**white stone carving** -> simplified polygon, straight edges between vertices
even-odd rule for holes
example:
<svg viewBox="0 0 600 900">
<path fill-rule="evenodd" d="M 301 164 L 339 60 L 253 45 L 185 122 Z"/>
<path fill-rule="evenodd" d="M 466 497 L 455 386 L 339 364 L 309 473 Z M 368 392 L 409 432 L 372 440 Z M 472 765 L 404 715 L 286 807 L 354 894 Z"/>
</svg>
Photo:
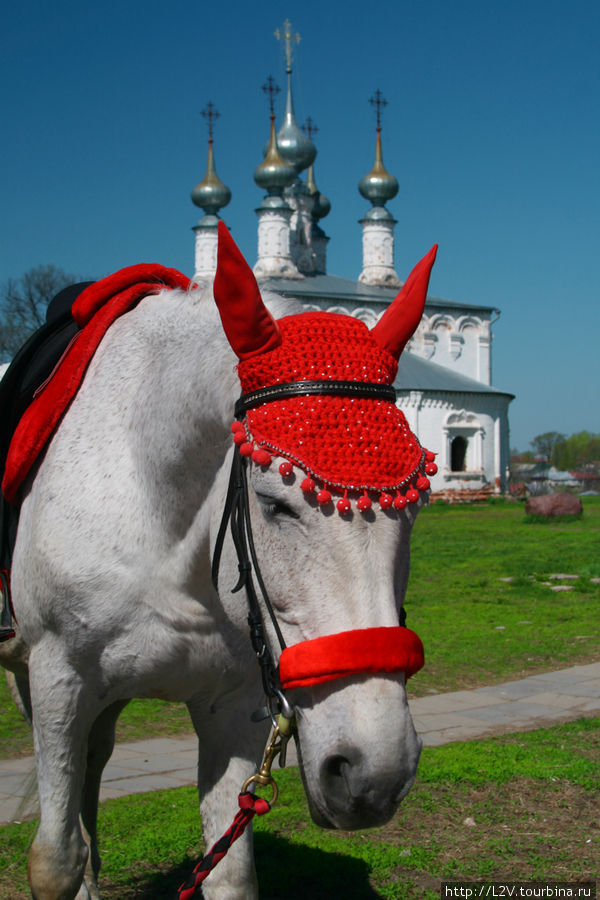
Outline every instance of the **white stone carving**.
<svg viewBox="0 0 600 900">
<path fill-rule="evenodd" d="M 393 287 L 400 287 L 401 283 L 394 269 L 394 238 L 393 234 L 394 220 L 364 218 L 361 222 L 363 230 L 362 236 L 363 256 L 363 269 L 359 277 L 361 283 Z"/>
<path fill-rule="evenodd" d="M 217 253 L 218 237 L 217 224 L 215 223 L 214 227 L 195 227 L 195 266 L 194 281 L 204 280 L 213 278 L 216 271 L 217 261 Z"/>
<path fill-rule="evenodd" d="M 462 352 L 464 343 L 464 338 L 459 334 L 453 331 L 450 335 L 450 355 L 453 360 L 458 359 Z"/>
<path fill-rule="evenodd" d="M 256 211 L 259 219 L 258 230 L 258 259 L 254 269 L 255 276 L 259 279 L 265 279 L 273 277 L 296 279 L 304 278 L 295 266 L 290 253 L 290 220 L 292 213 L 288 206 L 279 207 L 261 207 Z"/>
</svg>

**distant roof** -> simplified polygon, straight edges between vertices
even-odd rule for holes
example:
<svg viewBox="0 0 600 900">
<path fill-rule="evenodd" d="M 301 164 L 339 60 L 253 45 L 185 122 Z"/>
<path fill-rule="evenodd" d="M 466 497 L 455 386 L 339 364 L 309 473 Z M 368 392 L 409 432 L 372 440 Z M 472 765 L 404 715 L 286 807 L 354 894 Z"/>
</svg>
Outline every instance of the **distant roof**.
<svg viewBox="0 0 600 900">
<path fill-rule="evenodd" d="M 417 390 L 423 390 L 439 392 L 490 394 L 507 397 L 514 399 L 515 395 L 478 381 L 456 372 L 450 368 L 439 365 L 409 352 L 405 351 L 401 356 L 394 386 L 398 391 Z"/>
<path fill-rule="evenodd" d="M 274 278 L 263 282 L 263 286 L 284 296 L 297 297 L 306 301 L 311 297 L 334 301 L 351 301 L 362 304 L 379 303 L 389 303 L 398 293 L 397 289 L 369 285 L 332 275 L 308 275 L 302 280 L 297 280 Z M 475 304 L 471 304 L 428 296 L 426 305 L 450 308 L 460 308 L 490 312 L 499 312 L 498 308 Z"/>
</svg>

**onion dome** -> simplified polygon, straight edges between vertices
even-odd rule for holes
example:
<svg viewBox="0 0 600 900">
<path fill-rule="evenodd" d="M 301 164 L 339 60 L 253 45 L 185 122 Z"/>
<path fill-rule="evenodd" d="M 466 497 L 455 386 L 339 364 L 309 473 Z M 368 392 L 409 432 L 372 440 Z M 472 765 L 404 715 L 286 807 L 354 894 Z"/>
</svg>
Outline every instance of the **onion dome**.
<svg viewBox="0 0 600 900">
<path fill-rule="evenodd" d="M 313 199 L 313 203 L 311 215 L 315 222 L 327 216 L 331 209 L 331 203 L 327 197 L 320 193 L 314 180 L 314 168 L 312 163 L 307 172 L 306 186 L 310 195 Z"/>
<path fill-rule="evenodd" d="M 215 168 L 213 150 L 213 140 L 210 136 L 209 141 L 208 161 L 206 173 L 202 181 L 191 190 L 191 198 L 194 204 L 203 209 L 207 215 L 216 215 L 220 209 L 226 206 L 231 201 L 231 190 L 219 179 Z"/>
<path fill-rule="evenodd" d="M 387 172 L 383 163 L 381 141 L 381 126 L 378 124 L 375 158 L 374 165 L 370 172 L 361 179 L 358 187 L 361 195 L 371 201 L 372 205 L 381 207 L 398 193 L 399 187 L 397 179 Z"/>
<path fill-rule="evenodd" d="M 277 134 L 277 142 L 281 155 L 294 166 L 296 173 L 300 173 L 314 162 L 317 154 L 316 148 L 310 139 L 302 131 L 298 125 L 295 115 L 292 95 L 291 80 L 292 68 L 287 66 L 287 85 L 286 104 L 283 123 Z"/>
<path fill-rule="evenodd" d="M 296 170 L 279 152 L 275 134 L 274 113 L 271 113 L 271 121 L 270 138 L 264 161 L 255 169 L 254 179 L 258 186 L 264 189 L 271 196 L 281 196 L 283 190 L 293 182 L 296 176 Z"/>
<path fill-rule="evenodd" d="M 299 173 L 310 165 L 316 157 L 316 149 L 309 137 L 305 135 L 299 127 L 295 117 L 291 85 L 292 63 L 292 44 L 300 42 L 300 34 L 293 33 L 291 22 L 286 18 L 282 30 L 278 28 L 275 32 L 276 39 L 284 41 L 285 47 L 287 83 L 286 103 L 283 123 L 277 135 L 277 145 L 282 156 L 295 167 L 295 173 Z"/>
<path fill-rule="evenodd" d="M 201 114 L 206 119 L 208 126 L 208 141 L 209 147 L 206 173 L 203 180 L 192 189 L 191 198 L 194 204 L 203 209 L 207 215 L 217 215 L 218 211 L 229 203 L 231 199 L 231 191 L 219 178 L 216 172 L 213 151 L 213 131 L 215 120 L 221 116 L 210 100 Z"/>
</svg>

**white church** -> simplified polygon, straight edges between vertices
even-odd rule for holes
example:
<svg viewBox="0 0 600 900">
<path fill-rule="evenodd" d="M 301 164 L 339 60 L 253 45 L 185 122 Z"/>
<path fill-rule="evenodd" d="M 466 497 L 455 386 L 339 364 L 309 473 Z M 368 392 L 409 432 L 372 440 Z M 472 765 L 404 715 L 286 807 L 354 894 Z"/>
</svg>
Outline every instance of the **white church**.
<svg viewBox="0 0 600 900">
<path fill-rule="evenodd" d="M 381 136 L 381 95 L 378 90 L 372 100 L 377 112 L 375 160 L 371 171 L 362 178 L 357 189 L 371 205 L 362 219 L 362 271 L 357 282 L 327 273 L 326 249 L 329 239 L 319 223 L 330 211 L 330 203 L 315 186 L 313 165 L 316 154 L 309 123 L 306 135 L 297 125 L 293 102 L 289 25 L 286 21 L 287 91 L 283 122 L 276 133 L 273 106 L 274 86 L 270 78 L 271 132 L 263 163 L 255 170 L 254 179 L 265 194 L 258 212 L 258 251 L 254 272 L 260 285 L 300 302 L 306 310 L 323 310 L 351 314 L 372 327 L 402 286 L 394 267 L 394 217 L 385 206 L 398 192 L 398 182 L 383 166 Z M 438 473 L 431 479 L 433 495 L 459 500 L 503 493 L 507 488 L 509 457 L 508 406 L 514 395 L 491 386 L 491 326 L 500 313 L 497 309 L 428 296 L 422 323 L 401 356 L 396 384 L 398 403 L 422 445 L 437 452 Z M 213 154 L 213 106 L 210 102 L 204 113 L 209 123 L 208 165 L 205 177 L 192 191 L 192 201 L 205 212 L 195 228 L 195 281 L 212 280 L 216 267 L 218 213 L 232 198 L 229 190 L 216 175 Z"/>
</svg>

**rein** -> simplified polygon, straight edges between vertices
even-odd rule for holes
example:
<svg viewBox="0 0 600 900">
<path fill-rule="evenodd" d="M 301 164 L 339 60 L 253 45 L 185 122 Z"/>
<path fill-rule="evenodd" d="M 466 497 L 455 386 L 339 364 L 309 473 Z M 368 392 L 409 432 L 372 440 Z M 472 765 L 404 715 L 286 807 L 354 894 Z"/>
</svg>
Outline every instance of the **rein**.
<svg viewBox="0 0 600 900">
<path fill-rule="evenodd" d="M 281 712 L 291 713 L 291 708 L 283 696 L 272 655 L 266 640 L 262 614 L 252 575 L 253 570 L 282 652 L 286 646 L 261 574 L 254 545 L 248 498 L 247 459 L 238 452 L 236 447 L 234 452 L 225 504 L 213 554 L 211 576 L 214 587 L 218 591 L 218 578 L 223 545 L 229 523 L 238 561 L 239 579 L 231 593 L 235 593 L 245 588 L 248 605 L 248 620 L 251 642 L 260 666 L 264 690 L 268 700 L 277 700 Z"/>
</svg>

